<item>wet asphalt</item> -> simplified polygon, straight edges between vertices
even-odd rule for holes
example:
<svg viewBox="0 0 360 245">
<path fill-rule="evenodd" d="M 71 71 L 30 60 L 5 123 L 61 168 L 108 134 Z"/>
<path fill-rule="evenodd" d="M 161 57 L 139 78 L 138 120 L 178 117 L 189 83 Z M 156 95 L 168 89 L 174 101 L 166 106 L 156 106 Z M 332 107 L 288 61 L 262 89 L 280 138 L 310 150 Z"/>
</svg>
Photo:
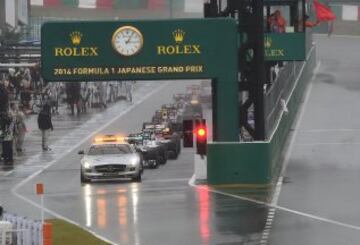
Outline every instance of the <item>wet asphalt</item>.
<svg viewBox="0 0 360 245">
<path fill-rule="evenodd" d="M 0 170 L 0 203 L 7 211 L 36 219 L 40 219 L 39 197 L 35 195 L 35 184 L 41 182 L 45 184 L 45 204 L 47 218 L 60 217 L 76 223 L 94 232 L 111 243 L 118 244 L 210 244 L 232 245 L 239 244 L 304 245 L 355 245 L 360 243 L 360 201 L 358 188 L 360 180 L 359 153 L 360 134 L 358 105 L 359 101 L 360 39 L 356 37 L 331 37 L 319 36 L 314 39 L 317 43 L 318 58 L 321 63 L 319 71 L 311 85 L 309 100 L 306 104 L 297 130 L 293 131 L 294 145 L 290 152 L 288 165 L 276 209 L 271 211 L 270 220 L 267 206 L 221 194 L 214 193 L 205 186 L 192 187 L 189 183 L 193 173 L 193 151 L 185 148 L 177 160 L 172 160 L 158 169 L 145 171 L 142 184 L 125 181 L 80 185 L 78 150 L 89 145 L 94 132 L 111 133 L 115 132 L 126 133 L 138 131 L 145 120 L 149 120 L 154 111 L 162 104 L 170 102 L 173 93 L 185 91 L 185 81 L 172 82 L 142 83 L 135 94 L 134 104 L 119 102 L 105 110 L 74 117 L 65 113 L 54 116 L 55 129 L 50 138 L 51 152 L 41 153 L 40 136 L 33 116 L 28 119 L 29 132 L 25 142 L 26 151 L 16 157 L 14 171 Z M 250 196 L 263 198 L 263 192 L 250 192 Z M 242 195 L 238 190 L 225 191 Z M 135 104 L 148 96 L 144 102 Z"/>
<path fill-rule="evenodd" d="M 294 144 L 289 158 L 287 170 L 285 174 L 287 183 L 283 184 L 279 198 L 278 205 L 290 210 L 277 210 L 270 233 L 269 244 L 276 245 L 290 244 L 295 245 L 311 244 L 322 245 L 355 245 L 360 243 L 360 200 L 358 188 L 360 184 L 360 153 L 359 149 L 360 141 L 360 115 L 358 106 L 360 102 L 360 61 L 359 57 L 360 49 L 360 37 L 355 37 L 317 36 L 315 40 L 317 44 L 318 59 L 320 63 L 320 68 L 311 85 L 309 92 L 309 97 L 297 130 L 293 132 L 294 137 Z"/>
<path fill-rule="evenodd" d="M 174 93 L 184 92 L 187 86 L 195 81 L 161 82 L 155 86 L 150 81 L 143 89 L 140 84 L 133 104 L 120 102 L 103 111 L 69 120 L 67 115 L 54 116 L 55 129 L 51 138 L 51 146 L 54 151 L 43 153 L 36 149 L 40 143 L 36 129 L 27 138 L 27 144 L 35 147 L 28 147 L 27 156 L 18 160 L 12 172 L 3 173 L 0 197 L 7 211 L 36 219 L 40 217 L 38 206 L 40 201 L 34 190 L 36 183 L 43 183 L 45 187 L 46 218 L 60 217 L 86 228 L 114 244 L 256 244 L 260 238 L 267 212 L 267 207 L 209 191 L 208 186 L 198 186 L 194 187 L 190 185 L 194 169 L 194 149 L 184 149 L 177 160 L 169 160 L 167 164 L 157 169 L 145 169 L 142 183 L 132 183 L 127 180 L 112 182 L 100 182 L 82 185 L 80 181 L 80 157 L 77 152 L 90 144 L 92 137 L 100 133 L 121 133 L 125 134 L 138 131 L 144 121 L 149 120 L 156 109 L 165 103 L 170 103 Z"/>
</svg>

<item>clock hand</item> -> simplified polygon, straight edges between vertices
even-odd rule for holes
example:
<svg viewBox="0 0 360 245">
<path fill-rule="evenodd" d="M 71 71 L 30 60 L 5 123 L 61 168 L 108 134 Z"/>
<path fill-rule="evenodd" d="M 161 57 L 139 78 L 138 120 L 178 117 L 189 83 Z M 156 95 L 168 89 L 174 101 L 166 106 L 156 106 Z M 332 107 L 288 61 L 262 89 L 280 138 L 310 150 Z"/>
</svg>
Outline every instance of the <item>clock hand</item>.
<svg viewBox="0 0 360 245">
<path fill-rule="evenodd" d="M 131 39 L 134 34 L 134 32 L 132 32 L 130 36 L 127 40 L 127 41 L 124 42 L 127 44 L 129 43 Z"/>
</svg>

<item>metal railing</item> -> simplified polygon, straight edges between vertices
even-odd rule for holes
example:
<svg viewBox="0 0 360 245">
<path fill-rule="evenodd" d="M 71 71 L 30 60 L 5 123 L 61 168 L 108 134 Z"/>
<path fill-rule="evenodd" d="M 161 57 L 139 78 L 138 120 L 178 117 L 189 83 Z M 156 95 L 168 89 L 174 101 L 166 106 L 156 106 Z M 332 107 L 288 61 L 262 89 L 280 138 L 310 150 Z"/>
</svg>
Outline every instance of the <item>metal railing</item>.
<svg viewBox="0 0 360 245">
<path fill-rule="evenodd" d="M 41 54 L 39 53 L 41 52 L 40 45 L 15 43 L 5 43 L 4 45 L 0 46 L 0 63 L 23 63 L 21 62 L 35 63 L 40 61 Z"/>
<path fill-rule="evenodd" d="M 3 221 L 0 221 L 0 245 L 43 245 L 43 226 L 41 221 L 33 220 L 28 218 L 7 213 L 3 214 Z"/>
</svg>

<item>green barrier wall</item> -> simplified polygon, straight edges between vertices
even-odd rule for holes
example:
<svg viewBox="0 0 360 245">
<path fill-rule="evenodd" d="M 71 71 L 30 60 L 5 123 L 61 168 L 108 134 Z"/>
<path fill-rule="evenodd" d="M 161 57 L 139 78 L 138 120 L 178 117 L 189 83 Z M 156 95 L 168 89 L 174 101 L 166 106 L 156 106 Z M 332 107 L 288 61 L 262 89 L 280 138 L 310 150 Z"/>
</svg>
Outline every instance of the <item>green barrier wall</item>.
<svg viewBox="0 0 360 245">
<path fill-rule="evenodd" d="M 209 143 L 208 148 L 207 165 L 208 183 L 212 185 L 240 184 L 257 186 L 268 185 L 277 179 L 282 166 L 282 154 L 290 128 L 294 121 L 306 87 L 311 78 L 313 70 L 316 65 L 316 52 L 314 47 L 308 54 L 308 58 L 306 62 L 290 63 L 293 67 L 296 77 L 300 76 L 298 82 L 293 84 L 292 88 L 294 88 L 293 93 L 289 94 L 289 98 L 288 107 L 289 113 L 284 115 L 280 118 L 279 125 L 275 130 L 273 135 L 270 136 L 269 141 L 259 142 L 219 143 L 220 142 Z"/>
<path fill-rule="evenodd" d="M 213 185 L 230 184 L 264 184 L 270 181 L 271 172 L 268 159 L 269 159 L 268 144 L 264 143 L 210 143 L 208 146 L 207 160 L 208 158 L 207 175 L 208 183 Z"/>
</svg>

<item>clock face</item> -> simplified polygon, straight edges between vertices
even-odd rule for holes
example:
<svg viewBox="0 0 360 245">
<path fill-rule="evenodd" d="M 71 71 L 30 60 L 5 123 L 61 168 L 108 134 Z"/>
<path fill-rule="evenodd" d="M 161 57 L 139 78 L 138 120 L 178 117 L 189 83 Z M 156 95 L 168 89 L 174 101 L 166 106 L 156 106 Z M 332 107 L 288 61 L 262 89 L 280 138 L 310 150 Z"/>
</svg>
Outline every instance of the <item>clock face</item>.
<svg viewBox="0 0 360 245">
<path fill-rule="evenodd" d="M 113 35 L 112 40 L 112 44 L 114 49 L 120 54 L 124 56 L 131 56 L 136 54 L 142 49 L 143 43 L 143 37 L 141 33 L 137 28 L 130 26 L 123 26 L 116 30 Z"/>
</svg>

